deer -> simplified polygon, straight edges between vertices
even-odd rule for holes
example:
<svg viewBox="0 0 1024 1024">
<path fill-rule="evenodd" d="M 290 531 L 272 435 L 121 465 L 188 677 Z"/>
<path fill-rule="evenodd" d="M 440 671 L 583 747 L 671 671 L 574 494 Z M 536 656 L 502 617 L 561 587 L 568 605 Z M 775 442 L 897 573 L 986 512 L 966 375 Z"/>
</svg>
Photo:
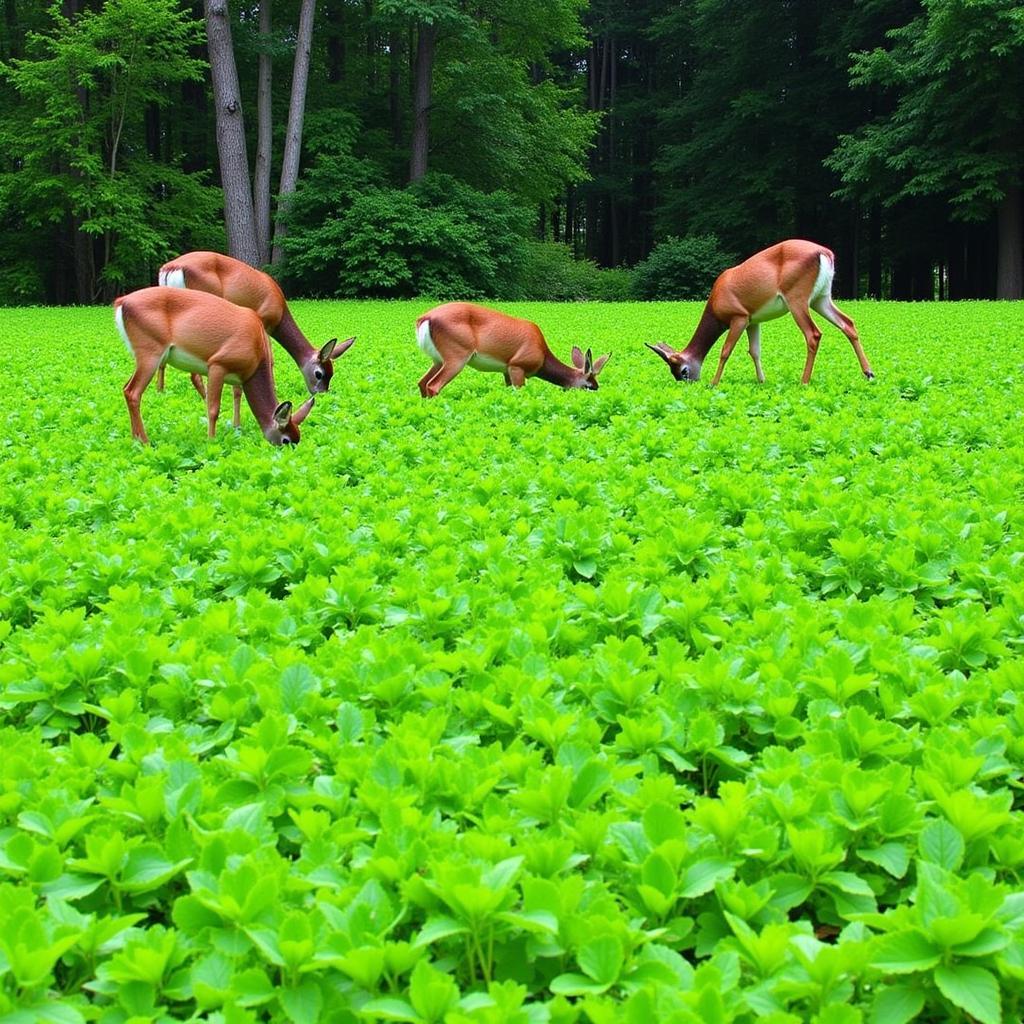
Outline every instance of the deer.
<svg viewBox="0 0 1024 1024">
<path fill-rule="evenodd" d="M 436 306 L 415 321 L 418 347 L 432 360 L 432 366 L 417 383 L 422 398 L 434 398 L 467 365 L 482 371 L 503 373 L 506 386 L 521 388 L 529 377 L 537 377 L 566 389 L 598 390 L 597 377 L 611 355 L 602 355 L 595 361 L 589 348 L 585 353 L 577 346 L 572 347 L 572 366 L 564 364 L 552 354 L 539 327 L 530 321 L 510 316 L 489 308 L 467 302 L 453 302 Z"/>
<path fill-rule="evenodd" d="M 255 311 L 263 323 L 267 333 L 278 341 L 299 367 L 311 395 L 327 392 L 334 370 L 333 363 L 345 353 L 355 341 L 354 336 L 339 344 L 336 338 L 328 341 L 318 350 L 311 345 L 294 320 L 281 289 L 275 280 L 267 274 L 237 259 L 212 251 L 194 251 L 182 255 L 164 264 L 157 273 L 160 286 L 194 289 L 212 294 Z M 241 389 L 235 386 L 233 427 L 240 427 Z M 206 396 L 199 374 L 191 374 L 192 383 L 201 396 Z M 160 368 L 157 387 L 160 392 L 164 389 L 164 367 Z"/>
<path fill-rule="evenodd" d="M 874 375 L 860 342 L 853 320 L 839 309 L 831 299 L 831 290 L 835 269 L 834 253 L 819 243 L 791 238 L 756 253 L 738 265 L 722 272 L 715 281 L 700 320 L 688 345 L 678 352 L 664 342 L 644 343 L 666 362 L 676 380 L 699 381 L 703 361 L 719 337 L 726 333 L 712 387 L 718 386 L 726 363 L 743 331 L 747 331 L 750 352 L 758 383 L 765 381 L 760 359 L 760 326 L 763 322 L 791 314 L 805 336 L 807 354 L 801 383 L 809 384 L 822 333 L 809 315 L 812 308 L 843 333 L 851 343 L 865 378 L 873 379 Z"/>
<path fill-rule="evenodd" d="M 312 395 L 292 415 L 292 402 L 278 402 L 273 377 L 269 342 L 262 320 L 253 310 L 232 304 L 225 299 L 199 291 L 182 291 L 159 286 L 141 289 L 114 300 L 114 318 L 118 333 L 135 359 L 135 370 L 123 389 L 131 421 L 132 436 L 143 444 L 149 443 L 140 412 L 142 395 L 158 370 L 168 364 L 189 373 L 207 377 L 206 401 L 209 437 L 214 438 L 224 383 L 240 387 L 268 442 L 274 445 L 298 444 L 300 437 L 299 428 L 315 402 Z"/>
</svg>

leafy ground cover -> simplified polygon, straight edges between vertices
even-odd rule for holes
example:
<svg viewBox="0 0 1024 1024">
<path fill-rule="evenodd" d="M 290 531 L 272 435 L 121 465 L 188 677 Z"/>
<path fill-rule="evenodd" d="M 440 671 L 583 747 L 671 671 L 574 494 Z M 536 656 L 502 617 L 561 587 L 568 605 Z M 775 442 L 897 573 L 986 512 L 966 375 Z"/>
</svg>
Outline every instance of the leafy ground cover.
<svg viewBox="0 0 1024 1024">
<path fill-rule="evenodd" d="M 717 391 L 674 383 L 643 340 L 684 341 L 698 305 L 517 306 L 541 323 L 557 352 L 576 342 L 614 353 L 598 393 L 563 393 L 536 380 L 514 394 L 496 376 L 465 372 L 433 403 L 419 400 L 414 383 L 425 368 L 410 326 L 425 304 L 297 303 L 296 316 L 314 339 L 359 334 L 294 450 L 271 450 L 252 423 L 207 442 L 202 407 L 180 373 L 142 402 L 153 447 L 134 446 L 120 390 L 132 367 L 106 310 L 7 310 L 0 340 L 0 387 L 10 410 L 0 445 L 0 1021 L 404 1021 L 454 1024 L 799 1022 L 1018 1021 L 1024 1011 L 1024 835 L 1020 788 L 1024 750 L 1024 391 L 1021 305 L 850 305 L 879 380 L 864 383 L 845 339 L 828 328 L 810 387 L 798 386 L 804 344 L 792 322 L 764 329 L 764 387 L 738 348 Z M 278 360 L 281 397 L 301 397 L 298 371 Z"/>
</svg>

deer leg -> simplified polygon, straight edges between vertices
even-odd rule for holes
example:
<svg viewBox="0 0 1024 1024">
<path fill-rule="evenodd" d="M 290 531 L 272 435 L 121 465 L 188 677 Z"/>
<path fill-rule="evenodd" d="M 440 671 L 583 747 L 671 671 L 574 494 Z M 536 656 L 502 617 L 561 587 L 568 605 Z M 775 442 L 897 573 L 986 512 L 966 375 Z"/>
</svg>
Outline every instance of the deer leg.
<svg viewBox="0 0 1024 1024">
<path fill-rule="evenodd" d="M 503 378 L 506 386 L 512 386 L 512 382 L 509 373 L 507 369 L 503 374 Z"/>
<path fill-rule="evenodd" d="M 765 379 L 760 360 L 760 325 L 751 323 L 747 327 L 747 331 L 749 346 L 749 353 L 754 363 L 756 378 L 759 383 L 764 383 Z"/>
<path fill-rule="evenodd" d="M 199 374 L 194 373 L 190 375 L 191 383 L 202 399 L 206 400 L 206 388 Z"/>
<path fill-rule="evenodd" d="M 157 388 L 158 392 L 163 392 L 165 389 L 165 365 L 161 365 L 157 372 Z"/>
<path fill-rule="evenodd" d="M 506 384 L 517 389 L 525 386 L 526 378 L 525 372 L 521 367 L 513 365 L 509 365 L 505 373 Z"/>
<path fill-rule="evenodd" d="M 843 333 L 851 343 L 863 373 L 867 379 L 874 379 L 874 374 L 862 347 L 853 321 L 835 305 L 830 296 L 824 296 L 813 304 L 813 308 Z"/>
<path fill-rule="evenodd" d="M 233 390 L 233 420 L 232 425 L 237 431 L 241 426 L 240 418 L 241 410 L 242 388 L 238 385 L 234 385 Z"/>
<path fill-rule="evenodd" d="M 810 316 L 809 310 L 806 305 L 793 303 L 790 308 L 794 318 L 804 335 L 807 347 L 807 355 L 801 383 L 808 384 L 811 378 L 814 363 L 820 342 L 821 332 Z"/>
<path fill-rule="evenodd" d="M 715 375 L 711 383 L 712 388 L 717 386 L 721 378 L 726 363 L 742 333 L 748 325 L 748 317 L 736 317 L 731 322 L 728 333 L 720 354 L 719 364 Z"/>
<path fill-rule="evenodd" d="M 469 355 L 457 362 L 449 361 L 444 362 L 438 372 L 434 374 L 426 386 L 426 398 L 433 398 L 461 371 L 468 361 Z"/>
<path fill-rule="evenodd" d="M 208 423 L 208 436 L 211 438 L 215 437 L 216 423 L 219 415 L 222 392 L 225 374 L 224 368 L 215 363 L 210 363 L 208 373 L 207 395 L 206 396 Z"/>
<path fill-rule="evenodd" d="M 130 416 L 132 436 L 143 444 L 150 444 L 145 430 L 141 416 L 141 396 L 158 370 L 162 354 L 141 357 L 136 353 L 136 370 L 124 387 L 123 392 Z"/>
<path fill-rule="evenodd" d="M 418 382 L 418 387 L 422 398 L 428 398 L 426 388 L 428 383 L 438 372 L 443 364 L 440 363 L 433 363 L 430 369 L 422 376 Z"/>
</svg>

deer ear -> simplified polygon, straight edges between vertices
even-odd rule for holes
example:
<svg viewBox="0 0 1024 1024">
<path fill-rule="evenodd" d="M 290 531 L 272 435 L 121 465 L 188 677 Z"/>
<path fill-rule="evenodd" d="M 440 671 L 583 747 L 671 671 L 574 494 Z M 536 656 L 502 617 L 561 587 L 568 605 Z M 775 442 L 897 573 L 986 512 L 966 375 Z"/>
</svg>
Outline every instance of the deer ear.
<svg viewBox="0 0 1024 1024">
<path fill-rule="evenodd" d="M 314 399 L 311 395 L 299 408 L 295 413 L 292 419 L 293 424 L 297 426 L 301 424 L 308 415 L 314 404 Z"/>
<path fill-rule="evenodd" d="M 333 338 L 324 344 L 319 351 L 317 356 L 318 360 L 321 364 L 325 364 L 333 357 L 338 343 L 337 338 Z"/>
<path fill-rule="evenodd" d="M 288 425 L 291 415 L 292 404 L 289 400 L 279 404 L 274 411 L 273 415 L 273 419 L 275 423 L 280 429 L 284 429 Z"/>
<path fill-rule="evenodd" d="M 671 347 L 662 342 L 653 344 L 645 343 L 646 346 L 661 357 L 665 362 L 671 364 L 671 360 L 670 356 L 675 354 Z"/>
<path fill-rule="evenodd" d="M 572 362 L 575 367 L 582 370 L 584 366 L 584 354 L 578 346 L 573 346 L 571 353 Z"/>
<path fill-rule="evenodd" d="M 588 375 L 592 374 L 593 368 L 593 358 L 591 349 L 588 347 L 585 354 L 584 368 L 584 372 Z"/>
<path fill-rule="evenodd" d="M 352 345 L 356 339 L 355 337 L 351 337 L 337 344 L 333 351 L 331 358 L 335 360 L 339 359 Z"/>
<path fill-rule="evenodd" d="M 596 377 L 610 358 L 610 353 L 599 357 L 594 363 L 591 372 L 594 377 Z"/>
</svg>

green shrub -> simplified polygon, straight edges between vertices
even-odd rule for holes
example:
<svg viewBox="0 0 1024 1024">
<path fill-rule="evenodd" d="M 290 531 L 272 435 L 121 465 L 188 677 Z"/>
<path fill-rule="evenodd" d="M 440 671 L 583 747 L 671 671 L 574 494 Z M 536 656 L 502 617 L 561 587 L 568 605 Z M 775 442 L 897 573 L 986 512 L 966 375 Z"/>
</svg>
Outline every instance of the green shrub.
<svg viewBox="0 0 1024 1024">
<path fill-rule="evenodd" d="M 423 294 L 439 298 L 511 298 L 524 256 L 523 239 L 530 219 L 507 192 L 482 193 L 446 175 L 432 175 L 403 190 L 382 184 L 365 162 L 337 155 L 321 162 L 299 192 L 291 210 L 284 279 L 303 294 L 348 297 L 405 298 Z"/>
<path fill-rule="evenodd" d="M 591 261 L 575 259 L 569 247 L 560 243 L 532 242 L 526 246 L 526 255 L 518 284 L 522 298 L 541 301 L 624 301 L 631 298 L 632 272 L 623 269 L 603 270 Z"/>
<path fill-rule="evenodd" d="M 648 257 L 635 268 L 633 276 L 633 293 L 636 298 L 648 300 L 698 300 L 706 298 L 717 276 L 735 261 L 733 255 L 721 249 L 717 236 L 711 234 L 699 236 L 670 237 L 656 245 Z"/>
</svg>

